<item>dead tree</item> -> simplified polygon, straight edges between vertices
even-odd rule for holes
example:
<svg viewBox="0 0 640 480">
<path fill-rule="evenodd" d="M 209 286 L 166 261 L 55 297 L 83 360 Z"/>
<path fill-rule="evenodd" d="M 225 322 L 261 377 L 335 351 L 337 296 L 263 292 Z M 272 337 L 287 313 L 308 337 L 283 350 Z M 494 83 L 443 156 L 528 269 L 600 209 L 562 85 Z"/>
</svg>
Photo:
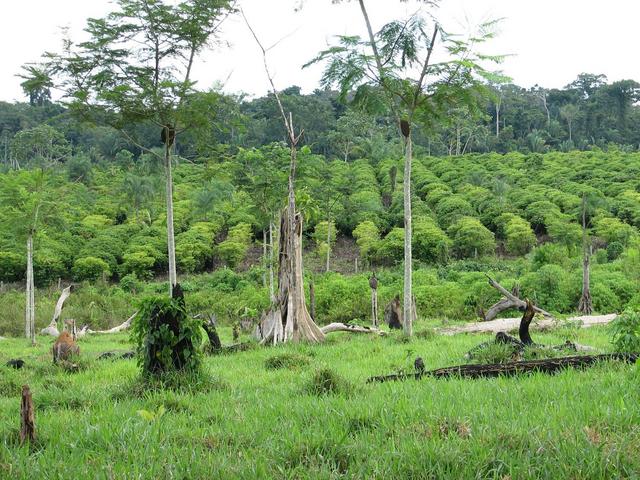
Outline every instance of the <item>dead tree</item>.
<svg viewBox="0 0 640 480">
<path fill-rule="evenodd" d="M 374 271 L 369 280 L 369 283 L 371 290 L 372 318 L 372 323 L 373 327 L 378 327 L 378 299 L 377 295 L 378 281 Z"/>
<path fill-rule="evenodd" d="M 590 315 L 593 311 L 593 307 L 592 298 L 590 292 L 590 249 L 587 243 L 586 216 L 586 194 L 583 194 L 582 203 L 582 234 L 583 256 L 583 271 L 582 294 L 578 306 L 578 311 L 585 315 Z"/>
<path fill-rule="evenodd" d="M 56 304 L 53 316 L 51 321 L 49 325 L 43 329 L 39 332 L 44 335 L 50 335 L 56 337 L 60 334 L 58 327 L 58 321 L 61 315 L 65 302 L 69 297 L 72 291 L 72 285 L 70 285 L 63 290 Z"/>
<path fill-rule="evenodd" d="M 35 422 L 34 408 L 31 391 L 28 385 L 23 385 L 22 389 L 21 408 L 21 425 L 19 437 L 20 443 L 22 446 L 26 442 L 31 443 L 35 443 L 36 439 Z"/>
<path fill-rule="evenodd" d="M 503 298 L 489 308 L 489 310 L 484 314 L 483 321 L 490 321 L 497 317 L 497 315 L 504 311 L 511 309 L 517 309 L 523 311 L 525 310 L 527 305 L 525 301 L 521 300 L 516 294 L 510 292 L 497 282 L 487 275 L 484 275 L 487 277 L 489 284 L 503 295 Z M 534 305 L 533 308 L 536 313 L 539 313 L 549 318 L 553 318 L 553 316 L 548 312 Z"/>
</svg>

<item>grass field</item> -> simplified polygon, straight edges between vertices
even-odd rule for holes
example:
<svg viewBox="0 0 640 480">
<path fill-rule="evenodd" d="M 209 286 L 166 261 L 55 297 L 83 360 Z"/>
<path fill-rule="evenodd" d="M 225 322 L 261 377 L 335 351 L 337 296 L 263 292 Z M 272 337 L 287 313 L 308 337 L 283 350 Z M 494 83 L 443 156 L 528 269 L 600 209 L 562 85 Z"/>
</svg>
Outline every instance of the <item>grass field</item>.
<svg viewBox="0 0 640 480">
<path fill-rule="evenodd" d="M 51 365 L 49 351 L 53 339 L 40 338 L 38 348 L 28 347 L 25 339 L 0 340 L 0 364 L 19 356 L 28 364 L 19 372 L 0 365 L 0 479 L 74 478 L 141 479 L 288 478 L 378 478 L 393 479 L 448 478 L 638 478 L 640 474 L 640 370 L 636 365 L 608 364 L 582 371 L 565 371 L 554 376 L 535 374 L 521 377 L 477 380 L 432 380 L 364 384 L 368 376 L 412 368 L 414 356 L 423 356 L 428 369 L 463 363 L 463 353 L 489 336 L 454 336 L 424 335 L 407 343 L 399 337 L 374 338 L 332 334 L 324 346 L 297 345 L 263 348 L 206 359 L 207 380 L 189 390 L 142 390 L 135 360 L 95 360 L 100 351 L 131 349 L 126 335 L 82 339 L 81 372 L 70 373 Z M 35 402 L 38 444 L 31 448 L 17 446 L 20 386 L 30 384 Z M 557 344 L 569 337 L 607 352 L 609 334 L 603 327 L 582 330 L 566 329 L 534 335 L 537 342 Z M 326 367 L 336 373 L 333 391 L 323 392 L 315 376 Z M 223 330 L 223 340 L 230 344 L 230 332 Z"/>
</svg>

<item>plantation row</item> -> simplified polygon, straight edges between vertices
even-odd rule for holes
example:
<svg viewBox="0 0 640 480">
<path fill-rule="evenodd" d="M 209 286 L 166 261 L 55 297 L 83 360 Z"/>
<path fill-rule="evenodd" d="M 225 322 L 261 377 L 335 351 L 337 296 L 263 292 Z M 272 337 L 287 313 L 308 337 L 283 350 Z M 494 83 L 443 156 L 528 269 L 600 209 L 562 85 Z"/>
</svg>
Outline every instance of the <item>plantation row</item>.
<svg viewBox="0 0 640 480">
<path fill-rule="evenodd" d="M 497 154 L 439 158 L 428 157 L 417 160 L 413 168 L 414 257 L 425 264 L 445 264 L 448 260 L 492 256 L 496 251 L 513 257 L 527 254 L 540 240 L 556 242 L 575 255 L 582 236 L 580 221 L 584 202 L 585 218 L 594 249 L 606 248 L 599 258 L 616 259 L 636 236 L 640 221 L 640 194 L 638 190 L 638 154 L 576 152 L 539 155 Z M 101 167 L 84 166 L 81 174 L 72 160 L 65 171 L 23 171 L 0 174 L 2 197 L 0 252 L 0 280 L 7 282 L 23 280 L 26 261 L 25 237 L 28 224 L 25 213 L 38 195 L 45 197 L 39 214 L 43 226 L 36 231 L 34 267 L 36 284 L 43 286 L 60 278 L 79 280 L 149 278 L 166 268 L 167 254 L 161 172 L 151 156 L 143 156 L 135 161 L 126 150 L 116 156 L 120 164 Z M 200 272 L 224 265 L 234 269 L 241 263 L 254 239 L 269 240 L 269 224 L 276 226 L 286 187 L 287 150 L 273 145 L 244 151 L 232 158 L 195 164 L 180 163 L 175 172 L 175 206 L 176 254 L 179 270 L 185 273 Z M 392 265 L 401 261 L 403 249 L 401 162 L 389 160 L 374 165 L 365 160 L 330 162 L 303 149 L 300 162 L 297 200 L 306 218 L 307 245 L 325 255 L 328 241 L 335 242 L 335 233 L 355 237 L 361 259 L 374 265 Z"/>
</svg>

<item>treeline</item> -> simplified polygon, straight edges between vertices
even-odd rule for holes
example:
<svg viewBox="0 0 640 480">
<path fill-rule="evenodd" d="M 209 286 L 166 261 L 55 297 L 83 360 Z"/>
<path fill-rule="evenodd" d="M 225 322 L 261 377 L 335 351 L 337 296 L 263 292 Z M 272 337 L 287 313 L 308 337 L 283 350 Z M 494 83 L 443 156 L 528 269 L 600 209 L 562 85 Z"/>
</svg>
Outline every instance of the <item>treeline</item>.
<svg viewBox="0 0 640 480">
<path fill-rule="evenodd" d="M 640 144 L 640 111 L 636 103 L 640 97 L 640 83 L 629 80 L 608 83 L 604 75 L 582 74 L 564 89 L 523 88 L 510 84 L 489 87 L 491 93 L 478 110 L 458 109 L 451 111 L 444 122 L 426 129 L 415 126 L 415 144 L 422 155 L 442 156 L 469 153 L 506 152 L 539 153 L 555 150 L 559 151 L 609 149 L 636 151 Z M 64 161 L 77 154 L 94 163 L 113 160 L 121 149 L 129 150 L 136 158 L 145 149 L 159 146 L 157 127 L 141 125 L 135 128 L 138 145 L 127 142 L 118 131 L 105 127 L 96 128 L 73 118 L 60 106 L 50 102 L 49 93 L 45 90 L 31 97 L 31 103 L 0 103 L 0 157 L 5 169 L 55 160 Z M 297 124 L 305 129 L 305 142 L 314 153 L 348 161 L 366 157 L 376 162 L 398 154 L 401 148 L 394 123 L 381 111 L 370 114 L 345 106 L 333 91 L 319 90 L 304 96 L 297 86 L 281 91 L 285 109 L 292 112 Z M 183 133 L 177 146 L 179 155 L 193 161 L 234 154 L 241 148 L 251 148 L 286 140 L 275 101 L 272 96 L 249 99 L 242 95 L 229 95 L 214 90 L 199 93 L 197 102 L 210 127 Z"/>
</svg>

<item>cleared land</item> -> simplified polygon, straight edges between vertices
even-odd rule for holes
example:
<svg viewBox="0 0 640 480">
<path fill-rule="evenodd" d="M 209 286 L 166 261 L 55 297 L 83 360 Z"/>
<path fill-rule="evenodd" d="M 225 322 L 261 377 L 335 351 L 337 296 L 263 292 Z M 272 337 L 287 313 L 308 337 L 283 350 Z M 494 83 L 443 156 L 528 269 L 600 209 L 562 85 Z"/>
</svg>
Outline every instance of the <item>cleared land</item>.
<svg viewBox="0 0 640 480">
<path fill-rule="evenodd" d="M 136 381 L 138 370 L 133 360 L 97 361 L 98 352 L 130 349 L 126 334 L 82 340 L 82 371 L 72 374 L 50 364 L 50 339 L 40 338 L 40 345 L 32 350 L 23 339 L 5 339 L 0 350 L 0 363 L 17 356 L 26 359 L 27 366 L 19 372 L 0 366 L 0 478 L 314 478 L 635 478 L 640 469 L 640 405 L 638 401 L 639 367 L 617 363 L 605 364 L 583 371 L 566 370 L 555 375 L 533 374 L 515 378 L 432 380 L 364 384 L 368 376 L 411 370 L 415 356 L 422 356 L 428 369 L 464 363 L 463 353 L 491 335 L 445 337 L 427 330 L 409 343 L 394 335 L 384 338 L 334 334 L 325 345 L 260 348 L 231 355 L 206 358 L 206 369 L 212 380 L 189 391 L 141 391 Z M 39 445 L 33 450 L 16 446 L 20 386 L 30 384 L 35 403 Z M 538 333 L 535 340 L 553 345 L 568 339 L 609 351 L 609 334 L 603 326 L 586 329 L 567 327 Z M 329 368 L 339 377 L 332 392 L 322 393 L 313 378 L 324 368 Z M 230 343 L 230 331 L 223 330 L 223 342 Z M 148 411 L 156 420 L 145 419 L 140 410 Z"/>
</svg>

